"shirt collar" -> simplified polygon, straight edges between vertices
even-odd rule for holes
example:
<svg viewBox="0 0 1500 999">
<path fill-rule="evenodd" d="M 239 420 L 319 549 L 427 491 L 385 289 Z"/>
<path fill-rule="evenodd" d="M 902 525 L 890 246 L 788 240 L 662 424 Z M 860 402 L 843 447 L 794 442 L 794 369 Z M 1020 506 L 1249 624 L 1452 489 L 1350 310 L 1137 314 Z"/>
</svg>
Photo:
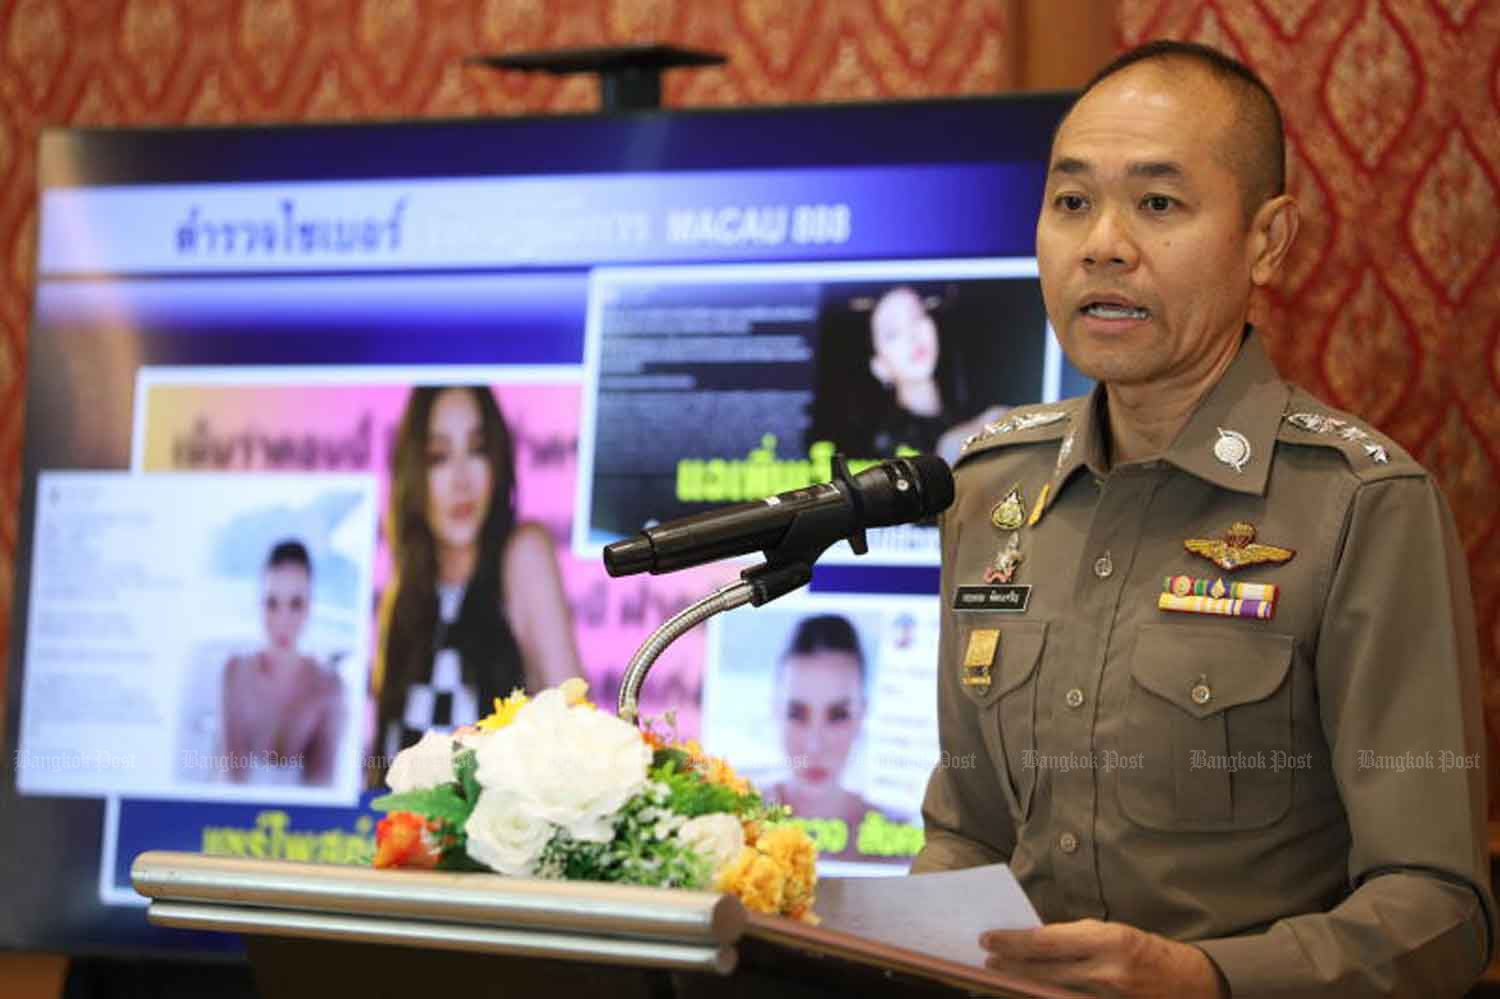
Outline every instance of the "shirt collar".
<svg viewBox="0 0 1500 999">
<path fill-rule="evenodd" d="M 1248 326 L 1237 355 L 1221 379 L 1212 387 L 1161 458 L 1186 472 L 1227 490 L 1264 496 L 1276 437 L 1290 392 L 1273 365 L 1258 334 Z M 1079 468 L 1087 467 L 1095 477 L 1104 477 L 1109 469 L 1105 457 L 1104 386 L 1097 383 L 1072 414 L 1072 427 L 1061 444 L 1044 509 Z"/>
</svg>

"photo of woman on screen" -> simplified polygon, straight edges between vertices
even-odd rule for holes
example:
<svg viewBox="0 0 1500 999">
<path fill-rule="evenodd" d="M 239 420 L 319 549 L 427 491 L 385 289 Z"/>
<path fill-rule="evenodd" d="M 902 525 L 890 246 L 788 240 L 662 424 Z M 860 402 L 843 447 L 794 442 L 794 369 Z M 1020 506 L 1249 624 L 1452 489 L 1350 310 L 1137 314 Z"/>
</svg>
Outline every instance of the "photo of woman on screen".
<svg viewBox="0 0 1500 999">
<path fill-rule="evenodd" d="M 552 537 L 541 524 L 517 521 L 515 501 L 515 460 L 512 437 L 492 390 L 484 386 L 414 387 L 400 421 L 394 453 L 387 524 L 394 576 L 383 601 L 375 686 L 377 701 L 376 748 L 388 759 L 429 729 L 471 724 L 491 711 L 493 699 L 521 686 L 534 691 L 580 674 L 579 658 Z"/>
<path fill-rule="evenodd" d="M 858 634 L 848 618 L 836 613 L 805 617 L 798 624 L 776 667 L 775 697 L 783 747 L 789 773 L 787 779 L 768 788 L 767 798 L 774 803 L 790 805 L 798 818 L 842 820 L 848 833 L 845 850 L 822 852 L 827 859 L 862 859 L 856 848 L 857 832 L 867 813 L 880 809 L 840 784 L 864 719 L 866 708 L 866 664 Z"/>
<path fill-rule="evenodd" d="M 234 783 L 327 785 L 332 780 L 343 716 L 343 691 L 339 676 L 299 650 L 299 643 L 311 612 L 312 562 L 306 545 L 290 538 L 273 545 L 262 573 L 262 617 L 267 644 L 252 654 L 231 656 L 222 674 L 221 692 L 223 776 Z"/>
<path fill-rule="evenodd" d="M 939 436 L 953 423 L 936 376 L 939 353 L 937 326 L 917 293 L 908 286 L 899 286 L 883 294 L 872 310 L 870 320 L 871 353 L 869 370 L 886 392 L 885 406 L 872 427 L 874 453 L 883 456 L 895 454 L 898 447 L 929 453 L 935 449 Z"/>
</svg>

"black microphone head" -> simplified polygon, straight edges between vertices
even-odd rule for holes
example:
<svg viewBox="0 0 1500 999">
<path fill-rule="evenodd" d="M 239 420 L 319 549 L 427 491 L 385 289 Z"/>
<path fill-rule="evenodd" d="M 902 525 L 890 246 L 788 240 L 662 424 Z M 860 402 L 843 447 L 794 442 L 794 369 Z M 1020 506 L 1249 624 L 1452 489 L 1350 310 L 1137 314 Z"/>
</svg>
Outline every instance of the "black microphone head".
<svg viewBox="0 0 1500 999">
<path fill-rule="evenodd" d="M 945 510 L 954 500 L 954 484 L 952 474 L 946 462 L 936 456 L 923 454 L 888 460 L 866 469 L 855 476 L 863 510 L 861 527 L 883 527 L 926 520 Z"/>
<path fill-rule="evenodd" d="M 902 459 L 909 467 L 921 498 L 921 517 L 925 519 L 943 512 L 951 505 L 955 497 L 955 484 L 951 469 L 946 461 L 936 455 L 921 454 Z"/>
</svg>

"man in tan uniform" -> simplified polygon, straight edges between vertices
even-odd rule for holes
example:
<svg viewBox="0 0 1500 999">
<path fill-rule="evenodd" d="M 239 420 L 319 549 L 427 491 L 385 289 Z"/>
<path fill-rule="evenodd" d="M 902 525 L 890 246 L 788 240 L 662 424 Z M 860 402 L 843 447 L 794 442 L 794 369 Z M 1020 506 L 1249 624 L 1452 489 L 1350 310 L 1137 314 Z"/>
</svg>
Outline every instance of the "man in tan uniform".
<svg viewBox="0 0 1500 999">
<path fill-rule="evenodd" d="M 1046 308 L 1069 360 L 1101 385 L 1087 398 L 1013 411 L 970 442 L 956 464 L 957 500 L 944 517 L 939 711 L 944 758 L 965 764 L 935 769 L 924 804 L 927 838 L 916 872 L 1008 861 L 1048 926 L 984 934 L 992 965 L 1040 982 L 1108 996 L 1461 995 L 1489 960 L 1492 932 L 1476 635 L 1463 556 L 1446 503 L 1427 473 L 1391 441 L 1280 380 L 1246 319 L 1251 288 L 1269 282 L 1297 232 L 1296 204 L 1283 192 L 1281 126 L 1273 98 L 1249 71 L 1213 52 L 1164 42 L 1111 65 L 1075 105 L 1056 134 L 1037 242 Z"/>
</svg>

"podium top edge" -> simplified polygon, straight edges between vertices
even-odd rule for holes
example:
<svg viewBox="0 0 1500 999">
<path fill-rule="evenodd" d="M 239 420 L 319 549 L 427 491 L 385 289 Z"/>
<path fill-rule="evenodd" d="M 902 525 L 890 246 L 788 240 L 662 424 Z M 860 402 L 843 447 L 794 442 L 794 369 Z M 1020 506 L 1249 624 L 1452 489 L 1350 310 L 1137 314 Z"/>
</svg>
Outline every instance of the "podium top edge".
<svg viewBox="0 0 1500 999">
<path fill-rule="evenodd" d="M 461 923 L 726 945 L 737 941 L 746 928 L 746 911 L 735 897 L 705 892 L 607 883 L 514 878 L 496 874 L 409 870 L 380 870 L 366 867 L 213 856 L 183 852 L 149 851 L 136 856 L 130 872 L 135 891 L 156 901 L 179 901 L 348 914 L 389 916 L 443 923 Z"/>
</svg>

